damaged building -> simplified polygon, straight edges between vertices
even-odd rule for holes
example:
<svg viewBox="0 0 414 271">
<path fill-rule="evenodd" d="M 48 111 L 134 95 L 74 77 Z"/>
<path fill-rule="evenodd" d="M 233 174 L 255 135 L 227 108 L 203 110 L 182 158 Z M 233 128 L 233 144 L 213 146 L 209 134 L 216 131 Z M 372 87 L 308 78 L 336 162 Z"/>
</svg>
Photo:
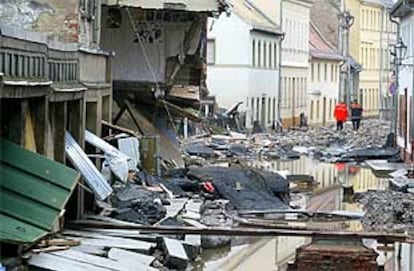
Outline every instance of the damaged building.
<svg viewBox="0 0 414 271">
<path fill-rule="evenodd" d="M 100 50 L 98 46 L 98 30 L 95 24 L 98 17 L 98 1 L 93 6 L 92 1 L 17 1 L 10 0 L 0 2 L 0 122 L 1 152 L 0 175 L 2 203 L 6 196 L 14 200 L 12 204 L 1 204 L 1 229 L 5 220 L 9 226 L 2 234 L 1 242 L 17 244 L 10 249 L 5 247 L 9 253 L 21 250 L 21 245 L 37 241 L 50 232 L 60 228 L 59 220 L 65 216 L 73 218 L 78 217 L 85 211 L 85 190 L 78 185 L 82 180 L 77 172 L 65 166 L 70 164 L 65 155 L 65 133 L 71 134 L 83 148 L 86 128 L 102 136 L 101 120 L 111 121 L 112 103 L 111 55 Z M 23 231 L 28 235 L 17 238 L 16 231 Z"/>
<path fill-rule="evenodd" d="M 171 1 L 167 3 L 163 1 L 114 1 L 108 0 L 103 3 L 101 32 L 101 47 L 108 51 L 114 51 L 113 65 L 114 99 L 116 103 L 115 118 L 113 122 L 117 123 L 126 107 L 135 111 L 139 110 L 143 117 L 153 124 L 160 134 L 173 141 L 176 133 L 186 136 L 191 130 L 188 126 L 188 120 L 200 121 L 194 111 L 199 109 L 200 97 L 205 97 L 207 93 L 205 84 L 206 76 L 205 70 L 206 34 L 207 18 L 222 11 L 226 7 L 223 1 L 210 0 L 206 1 Z M 124 125 L 142 132 L 144 128 L 134 121 L 129 123 L 120 122 Z"/>
</svg>

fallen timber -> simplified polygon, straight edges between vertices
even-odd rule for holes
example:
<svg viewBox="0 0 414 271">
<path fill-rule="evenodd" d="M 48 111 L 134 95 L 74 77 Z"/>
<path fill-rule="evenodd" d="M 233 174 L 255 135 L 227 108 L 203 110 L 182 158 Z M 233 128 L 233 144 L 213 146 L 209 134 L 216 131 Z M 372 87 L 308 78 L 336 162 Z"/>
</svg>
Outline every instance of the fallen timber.
<svg viewBox="0 0 414 271">
<path fill-rule="evenodd" d="M 414 236 L 398 233 L 372 232 L 331 231 L 287 229 L 286 225 L 283 229 L 279 228 L 266 229 L 262 228 L 244 228 L 240 227 L 236 228 L 210 227 L 202 228 L 173 226 L 161 226 L 131 225 L 121 225 L 104 222 L 83 220 L 78 220 L 67 223 L 69 228 L 80 229 L 92 228 L 113 229 L 118 229 L 137 230 L 141 233 L 173 234 L 196 235 L 210 235 L 233 236 L 291 236 L 314 237 L 318 237 L 334 239 L 375 239 L 381 243 L 391 243 L 395 242 L 408 243 L 414 243 Z"/>
<path fill-rule="evenodd" d="M 315 211 L 296 209 L 289 209 L 285 210 L 277 209 L 270 209 L 268 210 L 242 210 L 238 211 L 239 216 L 240 215 L 254 215 L 277 214 L 295 214 L 302 215 L 310 217 L 337 217 L 347 219 L 362 219 L 364 214 L 363 212 L 353 212 L 335 211 L 331 212 L 319 211 Z"/>
</svg>

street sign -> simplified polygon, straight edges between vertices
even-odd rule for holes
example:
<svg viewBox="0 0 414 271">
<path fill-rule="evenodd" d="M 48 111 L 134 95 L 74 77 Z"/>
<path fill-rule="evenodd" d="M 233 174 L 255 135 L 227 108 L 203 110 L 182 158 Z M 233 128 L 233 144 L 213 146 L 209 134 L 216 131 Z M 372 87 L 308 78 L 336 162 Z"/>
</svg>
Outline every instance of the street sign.
<svg viewBox="0 0 414 271">
<path fill-rule="evenodd" d="M 392 82 L 389 87 L 389 93 L 392 95 L 396 95 L 397 93 L 398 88 L 396 82 Z"/>
</svg>

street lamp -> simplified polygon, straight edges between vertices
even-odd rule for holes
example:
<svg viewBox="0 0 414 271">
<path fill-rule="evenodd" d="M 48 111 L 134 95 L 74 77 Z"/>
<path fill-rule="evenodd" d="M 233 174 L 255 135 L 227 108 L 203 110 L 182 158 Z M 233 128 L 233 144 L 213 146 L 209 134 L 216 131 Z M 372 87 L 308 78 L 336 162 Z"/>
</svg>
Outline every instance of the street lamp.
<svg viewBox="0 0 414 271">
<path fill-rule="evenodd" d="M 407 47 L 403 41 L 402 38 L 399 38 L 398 42 L 394 45 L 394 52 L 391 54 L 395 57 L 394 62 L 396 66 L 402 65 L 402 61 L 405 59 L 407 51 Z"/>
</svg>

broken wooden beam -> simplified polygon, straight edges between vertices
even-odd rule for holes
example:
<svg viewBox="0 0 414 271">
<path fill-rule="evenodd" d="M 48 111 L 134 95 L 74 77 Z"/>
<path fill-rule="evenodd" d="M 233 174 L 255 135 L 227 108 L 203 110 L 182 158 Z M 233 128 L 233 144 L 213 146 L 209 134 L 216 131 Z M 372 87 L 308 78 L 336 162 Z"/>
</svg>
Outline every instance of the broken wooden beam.
<svg viewBox="0 0 414 271">
<path fill-rule="evenodd" d="M 398 233 L 372 232 L 354 232 L 344 231 L 298 230 L 274 228 L 270 229 L 256 228 L 244 228 L 240 227 L 236 228 L 211 227 L 203 228 L 186 227 L 164 226 L 127 225 L 116 225 L 109 223 L 94 221 L 88 221 L 82 220 L 80 221 L 73 221 L 68 223 L 68 227 L 79 228 L 88 228 L 86 227 L 113 229 L 128 229 L 139 230 L 143 233 L 174 234 L 213 235 L 236 236 L 291 236 L 314 237 L 319 237 L 339 239 L 375 239 L 381 242 L 389 243 L 393 242 L 414 243 L 414 237 L 409 235 Z"/>
</svg>

